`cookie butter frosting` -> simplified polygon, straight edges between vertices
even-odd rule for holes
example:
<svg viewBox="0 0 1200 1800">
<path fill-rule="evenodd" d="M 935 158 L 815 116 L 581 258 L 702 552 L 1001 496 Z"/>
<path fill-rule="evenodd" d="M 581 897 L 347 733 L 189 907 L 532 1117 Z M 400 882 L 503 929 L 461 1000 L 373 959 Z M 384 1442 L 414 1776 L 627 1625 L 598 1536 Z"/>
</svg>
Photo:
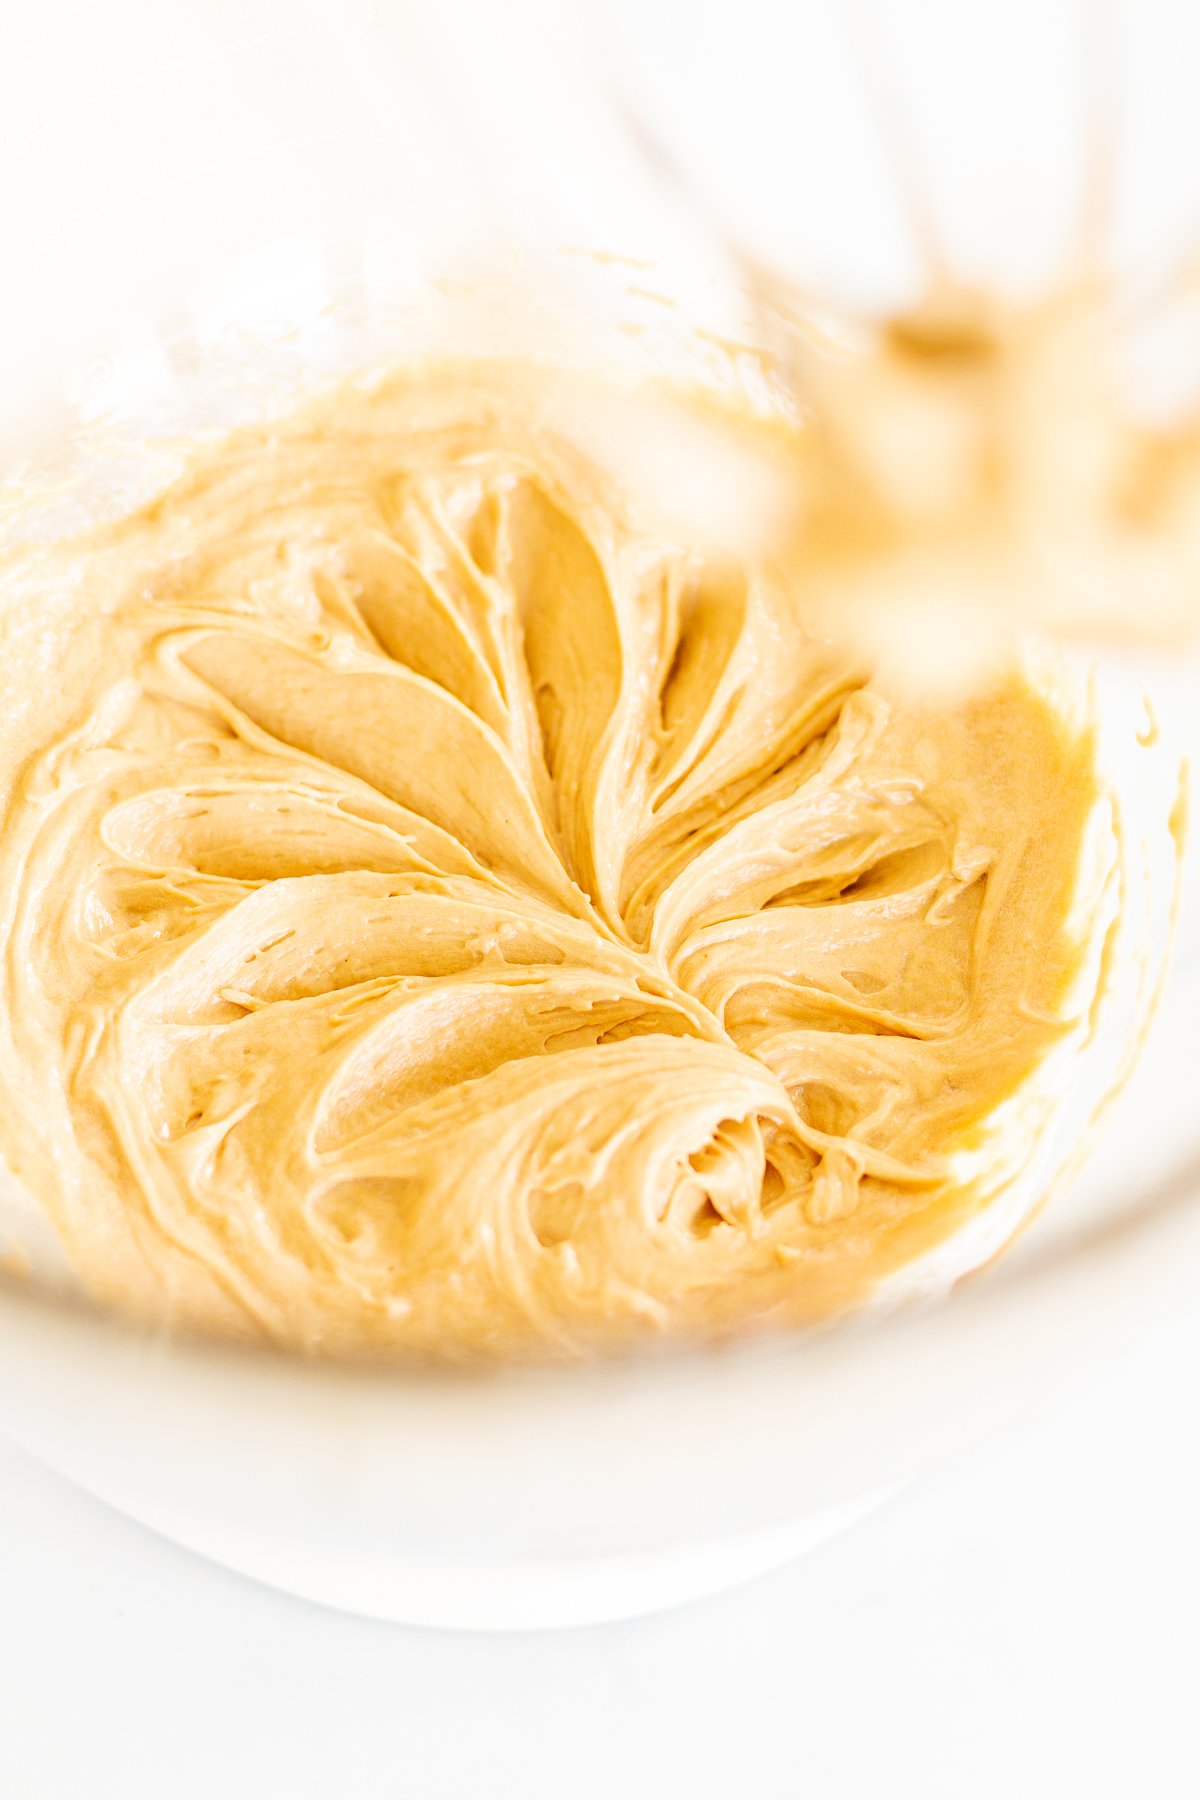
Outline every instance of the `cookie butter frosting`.
<svg viewBox="0 0 1200 1800">
<path fill-rule="evenodd" d="M 427 366 L 360 383 L 201 452 L 180 481 L 135 514 L 68 543 L 14 555 L 3 570 L 0 886 L 6 929 L 0 1048 L 4 1145 L 95 1294 L 145 1316 L 327 1349 L 404 1347 L 432 1353 L 532 1353 L 826 1315 L 851 1303 L 989 1202 L 999 1181 L 985 1153 L 990 1123 L 1062 1036 L 1081 947 L 1070 921 L 1095 788 L 1089 740 L 1017 666 L 955 706 L 894 698 L 841 648 L 807 632 L 786 576 L 677 542 L 549 423 L 536 376 L 518 368 Z"/>
</svg>

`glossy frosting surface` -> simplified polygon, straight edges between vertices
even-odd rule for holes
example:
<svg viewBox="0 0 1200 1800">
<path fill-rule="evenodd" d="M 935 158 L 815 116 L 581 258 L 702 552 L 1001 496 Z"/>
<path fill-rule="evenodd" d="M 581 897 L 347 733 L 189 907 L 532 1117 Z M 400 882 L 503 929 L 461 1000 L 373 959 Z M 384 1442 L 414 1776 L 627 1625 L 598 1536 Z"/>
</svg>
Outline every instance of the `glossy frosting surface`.
<svg viewBox="0 0 1200 1800">
<path fill-rule="evenodd" d="M 805 626 L 787 578 L 678 543 L 551 424 L 532 371 L 463 365 L 410 370 L 351 387 L 199 453 L 182 480 L 137 514 L 4 567 L 1 881 L 6 945 L 0 1044 L 4 1146 L 95 1293 L 142 1315 L 319 1349 L 402 1348 L 438 1354 L 531 1354 L 820 1317 L 852 1304 L 993 1199 L 1012 1167 L 987 1152 L 990 1124 L 1065 1031 L 1082 944 L 1071 920 L 1095 789 L 1089 740 L 1018 667 L 954 706 L 900 698 Z"/>
</svg>

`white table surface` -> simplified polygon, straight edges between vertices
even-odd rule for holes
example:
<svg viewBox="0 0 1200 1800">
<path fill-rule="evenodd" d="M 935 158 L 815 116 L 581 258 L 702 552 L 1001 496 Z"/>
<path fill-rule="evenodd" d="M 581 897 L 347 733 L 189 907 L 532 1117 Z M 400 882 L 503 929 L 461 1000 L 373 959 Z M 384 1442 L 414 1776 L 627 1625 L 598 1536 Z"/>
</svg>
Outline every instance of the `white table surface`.
<svg viewBox="0 0 1200 1800">
<path fill-rule="evenodd" d="M 654 1619 L 586 1631 L 504 1638 L 417 1631 L 344 1617 L 261 1588 L 174 1548 L 97 1504 L 11 1447 L 0 1444 L 0 1791 L 7 1800 L 309 1800 L 470 1800 L 705 1795 L 1068 1800 L 1075 1796 L 1170 1800 L 1199 1793 L 1200 1452 L 1197 1447 L 1200 1318 L 1160 1321 L 1125 1357 L 1022 1431 L 956 1467 L 940 1471 L 828 1547 L 737 1592 Z"/>
</svg>

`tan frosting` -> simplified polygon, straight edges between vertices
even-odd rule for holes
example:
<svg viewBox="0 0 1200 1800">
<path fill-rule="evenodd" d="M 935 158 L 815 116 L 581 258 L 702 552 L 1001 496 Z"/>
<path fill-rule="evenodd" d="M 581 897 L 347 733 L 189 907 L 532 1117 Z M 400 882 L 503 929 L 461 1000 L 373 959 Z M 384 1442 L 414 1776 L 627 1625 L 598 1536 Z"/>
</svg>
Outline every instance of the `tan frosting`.
<svg viewBox="0 0 1200 1800">
<path fill-rule="evenodd" d="M 853 1302 L 984 1204 L 996 1184 L 952 1169 L 1058 1038 L 1081 948 L 1068 924 L 1094 788 L 1089 743 L 1017 669 L 954 709 L 891 700 L 838 649 L 805 634 L 786 581 L 673 543 L 547 424 L 537 379 L 521 369 L 434 367 L 344 389 L 276 426 L 235 434 L 149 507 L 71 544 L 14 558 L 4 570 L 1 886 L 7 947 L 0 1040 L 4 1144 L 96 1293 L 142 1314 L 320 1348 L 386 1347 L 508 1354 L 820 1316 Z"/>
</svg>

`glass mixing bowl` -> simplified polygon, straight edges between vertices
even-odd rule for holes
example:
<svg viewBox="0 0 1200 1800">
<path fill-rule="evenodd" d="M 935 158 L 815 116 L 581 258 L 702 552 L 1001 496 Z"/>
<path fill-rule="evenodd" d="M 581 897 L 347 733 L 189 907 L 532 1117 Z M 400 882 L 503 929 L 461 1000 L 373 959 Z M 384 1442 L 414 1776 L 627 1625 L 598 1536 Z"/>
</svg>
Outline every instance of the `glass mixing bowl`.
<svg viewBox="0 0 1200 1800">
<path fill-rule="evenodd" d="M 17 1274 L 0 1288 L 1 1429 L 109 1502 L 216 1559 L 307 1595 L 379 1616 L 469 1626 L 557 1624 L 624 1615 L 712 1590 L 796 1552 L 879 1500 L 925 1465 L 1119 1348 L 1141 1317 L 1189 1302 L 1200 1241 L 1200 1131 L 1194 1105 L 1200 928 L 1195 866 L 1178 876 L 1168 825 L 1179 759 L 1196 733 L 1195 666 L 1100 669 L 1104 772 L 1125 821 L 1119 971 L 1044 1158 L 1012 1204 L 897 1280 L 868 1317 L 823 1335 L 578 1368 L 459 1374 L 353 1369 L 154 1338 L 89 1311 L 32 1200 L 9 1177 L 0 1200 L 0 1230 Z M 519 352 L 601 367 L 621 379 L 667 372 L 766 408 L 778 403 L 751 348 L 755 321 L 699 220 L 639 162 L 560 7 L 514 6 L 503 33 L 487 10 L 215 0 L 163 9 L 137 0 L 53 0 L 10 14 L 0 74 L 0 223 L 9 277 L 0 290 L 0 462 L 23 523 L 51 533 L 128 505 L 169 478 L 187 437 L 280 407 L 297 389 L 380 360 L 428 350 Z M 1141 1063 L 1099 1126 L 1103 1147 L 1000 1265 L 944 1298 L 956 1275 L 989 1259 L 1041 1188 L 1071 1165 L 1146 1009 L 1174 908 L 1179 939 Z M 1147 685 L 1163 724 L 1156 746 L 1141 743 Z M 941 1298 L 937 1307 L 896 1306 L 914 1295 Z"/>
</svg>

